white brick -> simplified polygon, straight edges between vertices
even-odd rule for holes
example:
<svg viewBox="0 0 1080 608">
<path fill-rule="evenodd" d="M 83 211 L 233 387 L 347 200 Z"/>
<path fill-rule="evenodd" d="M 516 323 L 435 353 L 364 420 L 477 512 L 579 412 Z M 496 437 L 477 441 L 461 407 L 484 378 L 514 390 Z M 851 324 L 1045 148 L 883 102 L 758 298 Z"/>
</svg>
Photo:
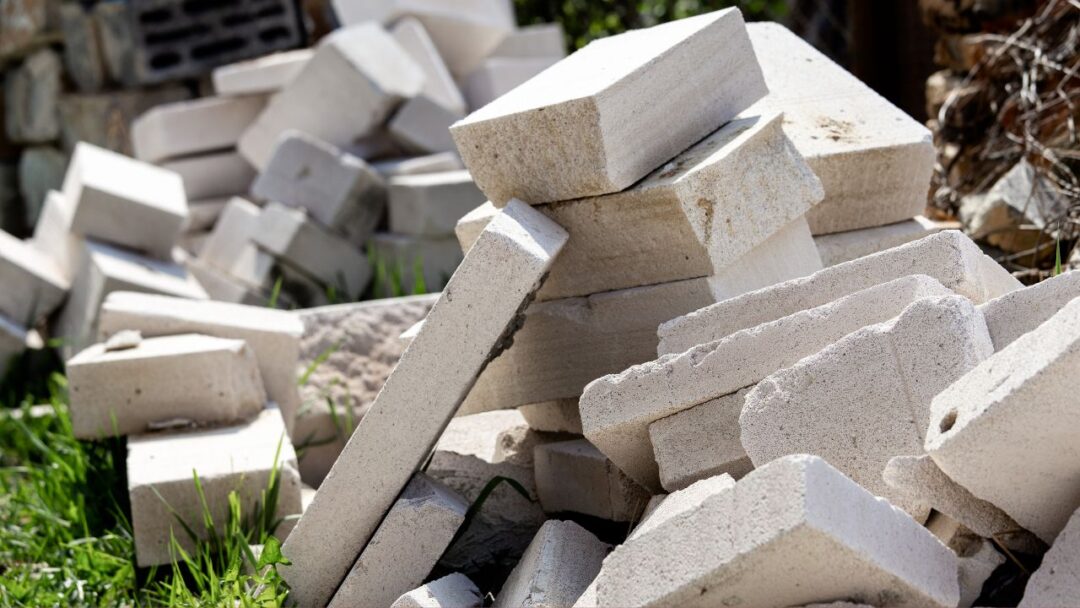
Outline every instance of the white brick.
<svg viewBox="0 0 1080 608">
<path fill-rule="evenodd" d="M 1075 511 L 1063 531 L 1058 535 L 1051 548 L 1045 555 L 1039 569 L 1032 575 L 1027 584 L 1020 608 L 1059 608 L 1075 602 L 1080 595 L 1080 518 Z"/>
<path fill-rule="evenodd" d="M 901 313 L 908 304 L 924 297 L 949 294 L 948 290 L 927 276 L 903 278 L 859 292 L 822 306 L 799 312 L 763 325 L 737 332 L 721 340 L 707 342 L 677 355 L 673 354 L 628 369 L 618 374 L 597 379 L 587 386 L 580 402 L 584 434 L 602 451 L 633 478 L 654 491 L 660 488 L 657 465 L 649 436 L 649 425 L 695 406 L 736 393 L 759 382 L 774 373 L 818 352 L 847 335 L 869 325 L 886 321 Z"/>
<path fill-rule="evenodd" d="M 0 306 L 0 313 L 23 325 L 32 326 L 59 306 L 67 294 L 69 283 L 51 258 L 34 247 L 30 243 L 16 238 L 0 229 Z"/>
<path fill-rule="evenodd" d="M 631 522 L 639 518 L 649 499 L 649 493 L 620 470 L 605 456 L 585 439 L 551 443 L 537 446 L 534 453 L 536 485 L 541 504 L 547 513 L 575 512 L 608 520 Z"/>
<path fill-rule="evenodd" d="M 441 238 L 437 237 L 433 238 L 384 233 L 376 233 L 369 243 L 378 256 L 375 260 L 386 264 L 387 272 L 400 274 L 401 287 L 407 292 L 411 292 L 417 285 L 416 271 L 420 270 L 424 281 L 423 292 L 436 292 L 444 287 L 464 257 L 454 237 Z M 392 287 L 386 285 L 378 285 L 375 293 L 393 293 Z"/>
<path fill-rule="evenodd" d="M 959 559 L 958 578 L 961 596 L 958 608 L 971 608 L 982 594 L 983 587 L 994 571 L 1006 561 L 1005 557 L 995 549 L 992 541 L 980 538 L 969 542 L 967 546 L 957 552 Z"/>
<path fill-rule="evenodd" d="M 546 58 L 550 57 L 561 58 L 566 55 L 566 41 L 562 25 L 556 23 L 525 26 L 509 35 L 492 54 L 492 57 L 517 57 L 524 58 L 535 57 Z"/>
<path fill-rule="evenodd" d="M 404 150 L 422 154 L 450 151 L 455 151 L 456 147 L 449 131 L 450 126 L 465 117 L 464 113 L 447 109 L 427 96 L 418 96 L 404 103 L 387 125 L 388 132 Z"/>
<path fill-rule="evenodd" d="M 417 474 L 404 489 L 381 523 L 330 602 L 329 608 L 344 608 L 361 605 L 388 606 L 403 594 L 421 584 L 427 577 L 463 522 L 468 506 L 457 494 L 422 474 Z"/>
<path fill-rule="evenodd" d="M 254 238 L 259 231 L 259 220 L 262 212 L 260 208 L 249 201 L 239 197 L 234 197 L 227 204 L 198 257 L 200 262 L 236 278 L 242 283 L 257 287 L 265 283 L 268 279 L 273 266 L 273 260 L 270 255 L 257 249 L 254 243 Z"/>
<path fill-rule="evenodd" d="M 63 354 L 65 359 L 93 344 L 98 334 L 98 316 L 100 307 L 107 295 L 117 291 L 131 291 L 167 295 L 196 300 L 208 300 L 206 292 L 182 266 L 172 262 L 164 262 L 144 257 L 100 243 L 88 240 L 80 243 L 79 265 L 66 303 L 53 327 L 53 335 L 63 339 Z"/>
<path fill-rule="evenodd" d="M 274 145 L 284 130 L 295 129 L 339 147 L 346 146 L 377 128 L 400 102 L 419 93 L 424 81 L 422 70 L 378 24 L 364 23 L 335 31 L 320 42 L 314 55 L 297 76 L 274 97 L 252 125 L 242 136 L 238 146 L 242 154 L 258 169 L 266 168 Z"/>
<path fill-rule="evenodd" d="M 744 255 L 713 273 L 708 280 L 715 301 L 722 301 L 783 282 L 808 276 L 822 269 L 822 264 L 805 218 L 800 216 L 782 227 Z M 722 237 L 717 240 L 725 241 L 729 239 Z"/>
<path fill-rule="evenodd" d="M 372 166 L 382 175 L 387 178 L 409 175 L 455 171 L 463 169 L 464 166 L 456 152 L 446 152 L 416 157 L 408 157 L 375 162 Z"/>
<path fill-rule="evenodd" d="M 231 275 L 223 272 L 197 258 L 190 258 L 184 262 L 184 267 L 206 292 L 211 300 L 229 303 L 256 306 L 268 306 L 271 293 L 258 286 L 250 285 Z M 287 302 L 282 293 L 278 302 Z"/>
<path fill-rule="evenodd" d="M 480 205 L 461 218 L 455 226 L 455 234 L 463 252 L 467 252 L 479 237 L 484 228 L 499 211 L 489 200 Z"/>
<path fill-rule="evenodd" d="M 292 82 L 315 53 L 312 49 L 297 49 L 272 54 L 249 60 L 221 66 L 213 70 L 212 79 L 215 92 L 222 96 L 236 96 L 266 94 L 277 92 Z"/>
<path fill-rule="evenodd" d="M 326 601 L 340 583 L 352 561 L 359 555 L 398 493 L 425 458 L 483 368 L 503 342 L 526 301 L 537 288 L 568 237 L 562 229 L 522 203 L 513 204 L 491 224 L 470 253 L 427 318 L 425 325 L 405 354 L 320 489 L 315 500 L 282 548 L 294 565 L 283 568 L 283 574 L 292 588 L 292 600 L 300 604 L 318 604 Z M 338 525 L 346 511 L 351 525 L 345 530 Z M 360 510 L 354 497 L 364 497 Z"/>
<path fill-rule="evenodd" d="M 187 199 L 192 201 L 236 195 L 246 193 L 256 176 L 256 172 L 240 154 L 233 150 L 213 152 L 197 156 L 168 161 L 161 164 L 162 168 L 177 173 L 182 178 Z"/>
<path fill-rule="evenodd" d="M 386 200 L 386 189 L 384 181 L 365 161 L 332 145 L 298 131 L 285 131 L 277 143 L 269 163 L 251 186 L 253 196 L 298 208 L 306 209 L 313 218 L 357 244 L 363 243 L 372 233 L 382 217 Z"/>
<path fill-rule="evenodd" d="M 275 407 L 262 410 L 254 420 L 239 426 L 199 431 L 160 433 L 131 437 L 128 441 L 127 475 L 137 560 L 138 566 L 165 565 L 173 561 L 170 535 L 189 553 L 194 547 L 185 530 L 177 521 L 177 515 L 192 528 L 200 538 L 208 537 L 203 522 L 203 506 L 195 485 L 194 474 L 198 475 L 213 521 L 220 527 L 227 521 L 230 506 L 227 495 L 234 490 L 240 495 L 242 516 L 252 517 L 269 485 L 272 467 L 279 466 L 278 477 L 279 490 L 276 517 L 280 518 L 301 513 L 301 483 L 296 469 L 295 454 L 290 444 L 281 418 Z"/>
<path fill-rule="evenodd" d="M 535 204 L 622 191 L 742 111 L 767 92 L 738 11 L 728 9 L 596 41 L 454 126 L 452 131 L 464 161 L 485 194 L 498 206 L 515 197 Z M 680 109 L 671 111 L 676 98 Z"/>
<path fill-rule="evenodd" d="M 748 395 L 740 418 L 741 442 L 756 466 L 788 454 L 812 454 L 820 456 L 857 482 L 922 520 L 927 516 L 928 506 L 890 488 L 881 477 L 892 456 L 921 454 L 931 417 L 930 404 L 935 396 L 994 352 L 982 316 L 965 297 L 941 296 L 915 301 L 896 319 L 856 331 L 822 351 L 766 378 Z"/>
<path fill-rule="evenodd" d="M 560 399 L 519 406 L 517 409 L 523 416 L 530 428 L 542 432 L 582 434 L 582 428 L 577 399 Z"/>
<path fill-rule="evenodd" d="M 187 203 L 182 180 L 178 174 L 81 142 L 76 147 L 63 185 L 63 195 L 73 207 L 71 229 L 74 233 L 150 254 L 167 261 L 187 221 Z"/>
<path fill-rule="evenodd" d="M 604 563 L 597 582 L 599 606 L 710 606 L 725 603 L 758 606 L 795 606 L 838 598 L 875 603 L 886 597 L 888 605 L 955 606 L 959 598 L 956 559 L 952 552 L 905 514 L 877 498 L 816 457 L 802 455 L 781 459 L 751 473 L 732 488 L 721 491 L 690 511 L 664 523 L 616 548 Z"/>
<path fill-rule="evenodd" d="M 255 415 L 266 406 L 266 394 L 254 351 L 241 340 L 231 340 L 193 334 L 143 339 L 135 348 L 111 351 L 104 342 L 90 347 L 69 360 L 66 365 L 71 395 L 71 414 L 73 433 L 81 439 L 96 439 L 146 432 L 178 420 L 198 425 L 231 424 Z"/>
<path fill-rule="evenodd" d="M 538 608 L 548 606 L 572 606 L 594 579 L 611 547 L 574 522 L 550 520 L 544 524 L 509 577 L 496 598 L 493 608 Z"/>
<path fill-rule="evenodd" d="M 329 232 L 309 217 L 305 211 L 291 208 L 272 201 L 263 209 L 259 219 L 258 229 L 252 238 L 256 245 L 275 256 L 282 263 L 293 267 L 321 284 L 334 289 L 348 299 L 357 299 L 371 280 L 371 268 L 365 254 L 350 242 Z"/>
<path fill-rule="evenodd" d="M 206 232 L 212 230 L 224 209 L 232 197 L 222 197 L 189 202 L 189 218 L 184 231 L 185 236 L 198 232 Z"/>
<path fill-rule="evenodd" d="M 1038 328 L 1018 338 L 938 395 L 934 402 L 925 448 L 944 473 L 976 496 L 995 505 L 1049 544 L 1059 534 L 1080 501 L 1080 484 L 1076 484 L 1080 455 L 1076 441 L 1078 421 L 1074 414 L 1075 388 L 1072 378 L 1080 352 L 1080 300 L 1074 300 Z"/>
<path fill-rule="evenodd" d="M 642 519 L 627 538 L 627 543 L 649 532 L 684 514 L 699 509 L 706 500 L 719 493 L 735 487 L 736 482 L 730 475 L 720 474 L 694 483 L 683 489 L 667 495 L 658 495 L 654 496 Z"/>
<path fill-rule="evenodd" d="M 403 595 L 394 602 L 390 608 L 481 608 L 483 601 L 479 590 L 475 584 L 464 575 L 459 573 L 454 573 L 421 586 Z"/>
<path fill-rule="evenodd" d="M 912 219 L 880 226 L 858 229 L 818 236 L 814 240 L 823 263 L 827 267 L 850 261 L 905 244 L 948 229 L 960 229 L 959 222 L 936 222 L 921 216 Z"/>
<path fill-rule="evenodd" d="M 396 177 L 389 180 L 389 223 L 391 232 L 421 236 L 452 236 L 457 222 L 470 211 L 484 202 L 484 196 L 478 189 L 468 171 L 460 171 Z"/>
<path fill-rule="evenodd" d="M 683 489 L 696 482 L 722 474 L 728 474 L 738 480 L 755 468 L 741 445 L 738 421 L 748 388 L 738 392 L 706 402 L 655 422 L 649 425 L 649 439 L 652 445 L 662 487 L 670 492 Z"/>
<path fill-rule="evenodd" d="M 466 114 L 466 104 L 463 95 L 431 38 L 421 22 L 413 17 L 404 17 L 396 22 L 390 29 L 391 35 L 424 72 L 425 81 L 421 96 L 425 97 L 449 111 L 462 117 Z"/>
<path fill-rule="evenodd" d="M 860 290 L 912 274 L 924 274 L 936 279 L 946 287 L 978 304 L 1023 287 L 1007 271 L 987 256 L 967 237 L 957 231 L 946 231 L 887 251 L 822 270 L 808 277 L 793 280 L 727 300 L 663 324 L 659 329 L 661 354 L 682 352 L 696 345 L 722 338 L 743 329 L 769 322 L 800 311 L 824 304 Z"/>
<path fill-rule="evenodd" d="M 770 92 L 768 96 L 744 112 L 747 116 L 778 110 L 786 112 L 785 130 L 824 185 L 825 200 L 807 215 L 811 229 L 817 235 L 882 225 L 906 220 L 923 212 L 935 160 L 935 151 L 928 130 L 790 31 L 776 23 L 748 24 L 747 29 Z"/>
<path fill-rule="evenodd" d="M 51 259 L 62 277 L 71 282 L 78 267 L 81 245 L 79 237 L 71 233 L 71 225 L 73 210 L 71 203 L 59 191 L 49 191 L 46 197 L 30 243 L 36 249 Z"/>
<path fill-rule="evenodd" d="M 1027 288 L 1014 291 L 984 303 L 979 307 L 985 317 L 996 350 L 1002 350 L 1021 336 L 1039 327 L 1073 299 L 1080 296 L 1080 271 L 1071 271 L 1046 280 Z"/>
<path fill-rule="evenodd" d="M 513 343 L 486 367 L 462 407 L 462 412 L 467 413 L 512 407 L 541 401 L 579 397 L 586 385 L 594 379 L 652 359 L 657 346 L 656 327 L 659 323 L 712 302 L 707 283 L 702 278 L 603 293 L 591 296 L 534 303 L 527 309 L 523 326 L 515 335 Z"/>
<path fill-rule="evenodd" d="M 300 401 L 297 385 L 300 339 L 304 331 L 303 323 L 291 313 L 262 307 L 183 299 L 165 296 L 134 293 L 113 293 L 106 298 L 101 309 L 99 325 L 100 334 L 104 340 L 122 330 L 138 330 L 146 337 L 193 333 L 245 341 L 255 354 L 268 397 L 278 405 L 287 428 L 291 430 Z"/>
<path fill-rule="evenodd" d="M 241 136 L 263 110 L 267 102 L 267 97 L 262 95 L 241 97 L 211 97 L 160 105 L 139 116 L 131 126 L 132 143 L 136 158 L 147 162 L 156 163 L 173 158 L 234 148 Z"/>
<path fill-rule="evenodd" d="M 471 111 L 477 111 L 517 88 L 560 61 L 562 57 L 502 57 L 492 56 L 482 62 L 466 76 L 462 83 L 462 89 Z"/>
</svg>

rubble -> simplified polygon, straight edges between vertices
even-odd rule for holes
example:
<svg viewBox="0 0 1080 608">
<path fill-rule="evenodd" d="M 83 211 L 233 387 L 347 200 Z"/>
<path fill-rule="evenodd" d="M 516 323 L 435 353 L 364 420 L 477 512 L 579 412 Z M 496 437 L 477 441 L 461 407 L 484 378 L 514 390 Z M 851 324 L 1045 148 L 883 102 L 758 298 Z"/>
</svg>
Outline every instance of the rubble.
<svg viewBox="0 0 1080 608">
<path fill-rule="evenodd" d="M 493 604 L 494 608 L 528 608 L 546 606 L 570 606 L 575 603 L 600 570 L 601 563 L 611 549 L 610 545 L 602 542 L 586 530 L 573 522 L 552 520 L 544 523 L 517 566 L 513 570 Z"/>
</svg>

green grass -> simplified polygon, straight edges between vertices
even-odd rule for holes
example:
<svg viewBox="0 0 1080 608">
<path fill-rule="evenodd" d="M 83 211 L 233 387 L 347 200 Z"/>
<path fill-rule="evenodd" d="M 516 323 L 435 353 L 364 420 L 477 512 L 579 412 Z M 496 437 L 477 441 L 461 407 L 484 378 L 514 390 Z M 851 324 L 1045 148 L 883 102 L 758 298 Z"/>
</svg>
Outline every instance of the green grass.
<svg viewBox="0 0 1080 608">
<path fill-rule="evenodd" d="M 210 541 L 198 542 L 190 553 L 173 544 L 178 560 L 172 567 L 145 569 L 136 568 L 125 475 L 126 446 L 123 439 L 85 443 L 74 438 L 66 404 L 66 380 L 58 373 L 48 374 L 46 398 L 32 392 L 14 401 L 9 393 L 0 399 L 0 502 L 0 606 L 280 606 L 287 589 L 274 567 L 284 561 L 271 533 L 281 522 L 273 520 L 279 480 L 275 475 L 261 497 L 262 508 L 247 518 L 241 516 L 239 496 L 230 496 L 231 513 L 225 522 L 204 521 L 199 524 L 213 531 Z M 266 548 L 258 560 L 249 551 L 248 544 L 265 544 Z M 44 415 L 31 415 L 31 404 L 49 404 Z M 187 534 L 192 522 L 181 522 L 177 528 Z"/>
</svg>

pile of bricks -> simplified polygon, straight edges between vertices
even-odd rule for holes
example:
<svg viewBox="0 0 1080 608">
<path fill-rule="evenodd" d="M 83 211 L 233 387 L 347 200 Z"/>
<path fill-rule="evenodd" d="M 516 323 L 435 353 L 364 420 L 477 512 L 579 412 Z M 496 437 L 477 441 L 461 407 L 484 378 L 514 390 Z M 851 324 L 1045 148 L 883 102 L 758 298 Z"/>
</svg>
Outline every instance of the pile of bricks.
<svg viewBox="0 0 1080 608">
<path fill-rule="evenodd" d="M 218 74 L 218 97 L 155 109 L 135 126 L 139 162 L 84 144 L 77 149 L 62 192 L 51 197 L 32 241 L 0 240 L 0 276 L 20 288 L 0 297 L 0 328 L 14 351 L 37 338 L 31 328 L 57 327 L 69 341 L 72 427 L 81 439 L 128 436 L 128 480 L 139 565 L 168 563 L 178 516 L 200 523 L 196 471 L 213 514 L 224 514 L 229 490 L 239 489 L 244 512 L 253 512 L 271 475 L 281 476 L 278 512 L 290 601 L 299 606 L 972 606 L 985 602 L 1059 607 L 1080 597 L 1080 492 L 1070 380 L 1080 364 L 1080 273 L 1067 273 L 1027 289 L 964 234 L 920 217 L 935 156 L 926 130 L 777 24 L 745 24 L 738 10 L 728 9 L 599 40 L 476 108 L 455 82 L 496 83 L 542 44 L 537 30 L 508 34 L 509 6 L 484 0 L 405 0 L 338 5 L 344 26 L 310 52 L 231 66 Z M 452 238 L 461 261 L 440 294 L 285 311 L 260 307 L 271 278 L 355 296 L 372 280 L 362 247 L 433 248 Z M 175 252 L 195 207 L 220 205 L 220 219 L 195 257 Z M 230 193 L 232 168 L 251 166 L 251 189 Z M 391 148 L 420 156 L 368 163 Z M 214 195 L 188 205 L 197 188 Z M 59 308 L 59 323 L 39 323 Z"/>
</svg>

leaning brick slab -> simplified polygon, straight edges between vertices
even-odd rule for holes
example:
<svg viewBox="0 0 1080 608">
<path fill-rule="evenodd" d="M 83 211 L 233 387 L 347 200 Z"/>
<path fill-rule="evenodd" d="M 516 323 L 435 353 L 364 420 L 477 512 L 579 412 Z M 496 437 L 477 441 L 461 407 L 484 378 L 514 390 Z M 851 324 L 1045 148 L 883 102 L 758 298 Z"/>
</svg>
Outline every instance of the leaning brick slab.
<svg viewBox="0 0 1080 608">
<path fill-rule="evenodd" d="M 594 579 L 611 547 L 577 524 L 569 521 L 550 520 L 543 525 L 500 591 L 493 606 L 497 608 L 539 608 L 547 606 L 572 606 Z"/>
<path fill-rule="evenodd" d="M 363 605 L 388 606 L 403 594 L 421 584 L 427 577 L 463 522 L 468 506 L 463 499 L 452 491 L 422 474 L 416 474 L 385 517 L 330 602 L 329 608 L 346 608 Z"/>
<path fill-rule="evenodd" d="M 462 157 L 480 187 L 497 206 L 515 197 L 533 204 L 611 193 L 627 188 L 761 98 L 767 92 L 739 11 L 727 9 L 594 42 L 455 125 L 451 130 Z M 671 106 L 678 99 L 678 112 Z"/>
<path fill-rule="evenodd" d="M 1070 271 L 1021 290 L 1014 291 L 989 301 L 980 306 L 986 320 L 996 350 L 1002 350 L 1021 336 L 1037 328 L 1072 300 L 1080 295 L 1080 271 Z"/>
<path fill-rule="evenodd" d="M 1080 446 L 1075 440 L 1080 429 L 1080 418 L 1076 414 L 1075 370 L 1080 363 L 1080 299 L 1075 299 L 1038 328 L 1018 338 L 939 394 L 932 404 L 932 416 L 926 438 L 925 448 L 944 473 L 978 497 L 991 503 L 1048 543 L 1052 543 L 1069 519 L 1080 500 Z"/>
<path fill-rule="evenodd" d="M 454 573 L 423 585 L 403 595 L 394 602 L 390 608 L 481 608 L 483 604 L 481 593 L 475 584 L 465 575 L 458 573 Z"/>
<path fill-rule="evenodd" d="M 763 23 L 746 26 L 771 94 L 746 111 L 744 116 L 778 109 L 786 113 L 785 130 L 825 187 L 825 200 L 807 215 L 813 234 L 823 234 L 884 225 L 909 219 L 923 212 L 935 158 L 931 135 L 927 129 L 793 33 L 778 24 Z"/>
<path fill-rule="evenodd" d="M 1053 546 L 1045 555 L 1039 569 L 1031 576 L 1025 589 L 1024 596 L 1019 605 L 1020 608 L 1058 608 L 1075 603 L 1080 594 L 1080 516 L 1075 511 L 1066 526 L 1054 541 Z"/>
<path fill-rule="evenodd" d="M 515 202 L 488 226 L 430 312 L 425 323 L 323 483 L 315 499 L 282 548 L 293 564 L 282 571 L 292 590 L 292 601 L 302 606 L 327 603 L 405 484 L 425 459 L 485 365 L 498 353 L 516 328 L 519 317 L 568 238 L 567 232 L 523 203 Z M 345 529 L 339 524 L 345 516 L 352 523 Z"/>
<path fill-rule="evenodd" d="M 313 50 L 306 48 L 272 54 L 246 61 L 226 65 L 216 68 L 211 75 L 216 94 L 223 96 L 236 96 L 266 94 L 277 92 L 293 81 L 314 54 Z"/>
<path fill-rule="evenodd" d="M 956 606 L 959 598 L 956 556 L 924 528 L 886 502 L 880 500 L 817 457 L 801 455 L 782 458 L 751 473 L 732 488 L 722 489 L 686 513 L 664 522 L 616 548 L 605 561 L 597 581 L 599 606 L 705 607 L 731 605 L 788 607 L 841 598 L 859 602 L 895 606 Z"/>
<path fill-rule="evenodd" d="M 893 456 L 920 454 L 931 416 L 930 405 L 935 396 L 994 352 L 981 313 L 965 298 L 953 295 L 920 299 L 906 308 L 898 318 L 857 331 L 819 352 L 766 378 L 747 396 L 740 419 L 741 443 L 756 466 L 789 454 L 813 454 L 821 457 L 875 494 L 881 495 L 919 519 L 925 519 L 929 508 L 884 484 L 882 473 Z"/>
<path fill-rule="evenodd" d="M 223 338 L 244 340 L 256 356 L 268 398 L 279 406 L 287 427 L 290 431 L 300 404 L 297 382 L 301 336 L 304 332 L 304 325 L 300 318 L 288 312 L 269 308 L 219 302 L 200 301 L 157 295 L 126 292 L 109 294 L 101 308 L 99 326 L 100 336 L 105 339 L 122 330 L 138 330 L 145 337 L 195 333 Z"/>
<path fill-rule="evenodd" d="M 696 482 L 683 489 L 667 495 L 660 495 L 654 496 L 640 522 L 627 538 L 627 542 L 648 532 L 677 517 L 697 509 L 709 498 L 720 492 L 733 488 L 737 482 L 729 475 L 723 474 Z"/>
<path fill-rule="evenodd" d="M 924 274 L 936 279 L 947 288 L 979 304 L 1022 287 L 1021 283 L 985 254 L 968 237 L 957 231 L 946 231 L 899 247 L 819 271 L 811 276 L 790 281 L 726 300 L 663 324 L 658 331 L 661 341 L 659 354 L 682 352 L 696 345 L 723 338 L 740 330 L 772 321 L 805 309 L 816 307 L 857 291 L 912 274 Z"/>
<path fill-rule="evenodd" d="M 18 239 L 4 231 L 0 231 L 0 312 L 21 325 L 32 326 L 40 319 L 49 314 L 61 304 L 70 286 L 67 279 L 51 257 L 28 242 Z"/>
<path fill-rule="evenodd" d="M 935 280 L 925 276 L 912 276 L 874 286 L 821 306 L 807 310 L 697 346 L 678 355 L 672 354 L 593 381 L 585 389 L 579 404 L 585 436 L 633 478 L 655 492 L 661 486 L 648 427 L 658 421 L 698 405 L 731 395 L 756 384 L 771 374 L 821 350 L 850 333 L 872 324 L 884 322 L 901 313 L 907 305 L 923 297 L 944 295 L 951 293 Z M 736 403 L 731 408 L 742 411 Z"/>
<path fill-rule="evenodd" d="M 210 97 L 189 101 L 183 101 L 157 106 L 137 118 L 132 125 L 131 135 L 136 159 L 157 164 L 168 159 L 234 148 L 241 136 L 265 108 L 267 100 L 266 96 L 246 96 L 242 97 Z"/>
</svg>

